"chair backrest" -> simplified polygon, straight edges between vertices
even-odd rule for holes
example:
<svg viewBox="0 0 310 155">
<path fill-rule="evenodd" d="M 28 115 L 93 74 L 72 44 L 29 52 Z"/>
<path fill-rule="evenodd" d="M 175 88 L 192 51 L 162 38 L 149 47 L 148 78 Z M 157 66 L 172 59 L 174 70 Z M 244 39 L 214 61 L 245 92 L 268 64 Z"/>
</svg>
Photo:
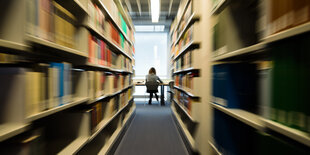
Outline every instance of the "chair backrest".
<svg viewBox="0 0 310 155">
<path fill-rule="evenodd" d="M 145 84 L 147 88 L 147 90 L 157 90 L 159 85 L 159 82 L 147 81 Z"/>
</svg>

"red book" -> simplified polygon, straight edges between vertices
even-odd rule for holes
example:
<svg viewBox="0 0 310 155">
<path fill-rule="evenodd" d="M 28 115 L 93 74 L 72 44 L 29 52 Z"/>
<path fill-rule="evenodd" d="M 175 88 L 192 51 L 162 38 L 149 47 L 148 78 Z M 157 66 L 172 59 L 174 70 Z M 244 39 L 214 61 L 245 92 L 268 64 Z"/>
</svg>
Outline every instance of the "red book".
<svg viewBox="0 0 310 155">
<path fill-rule="evenodd" d="M 105 52 L 106 54 L 105 49 L 106 51 L 105 47 L 106 47 L 105 43 L 101 40 L 100 39 L 101 44 L 100 42 L 101 48 L 100 47 L 101 51 L 101 61 L 100 59 L 101 65 L 106 65 L 105 58 L 106 60 L 105 56 Z"/>
<path fill-rule="evenodd" d="M 110 49 L 107 49 L 107 66 L 111 67 L 111 53 Z"/>
<path fill-rule="evenodd" d="M 88 44 L 88 60 L 91 64 L 92 61 L 91 59 L 92 57 L 92 37 L 89 33 Z"/>
</svg>

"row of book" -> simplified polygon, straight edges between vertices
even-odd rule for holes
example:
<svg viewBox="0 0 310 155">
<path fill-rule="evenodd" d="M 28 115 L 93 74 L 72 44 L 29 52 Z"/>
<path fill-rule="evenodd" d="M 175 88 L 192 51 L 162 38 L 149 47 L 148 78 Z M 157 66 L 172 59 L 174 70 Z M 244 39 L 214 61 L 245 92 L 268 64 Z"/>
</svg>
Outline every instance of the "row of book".
<svg viewBox="0 0 310 155">
<path fill-rule="evenodd" d="M 123 55 L 122 54 L 118 54 L 112 51 L 108 45 L 102 40 L 101 40 L 90 34 L 89 33 L 88 46 L 89 50 L 88 51 L 88 61 L 93 64 L 96 64 L 104 66 L 111 67 L 117 69 L 125 70 L 129 71 L 132 69 L 131 60 Z"/>
<path fill-rule="evenodd" d="M 310 2 L 307 0 L 300 0 L 296 1 L 292 0 L 260 0 L 260 12 L 261 12 L 259 20 L 261 20 L 259 24 L 259 28 L 262 30 L 266 31 L 264 35 L 262 36 L 267 36 L 299 25 L 308 22 L 310 19 Z"/>
<path fill-rule="evenodd" d="M 310 34 L 303 34 L 303 35 L 290 39 L 285 40 L 278 43 L 269 48 L 268 52 L 271 53 L 271 61 L 267 61 L 268 67 L 264 69 L 253 63 L 230 63 L 214 65 L 213 68 L 213 76 L 212 81 L 213 85 L 212 92 L 213 97 L 212 101 L 217 104 L 230 108 L 237 108 L 242 109 L 259 114 L 266 118 L 280 123 L 289 127 L 297 129 L 306 132 L 310 133 L 309 122 L 310 111 L 307 103 L 308 89 L 310 85 L 308 81 L 310 75 L 307 70 L 310 65 L 310 56 L 306 50 L 310 48 L 307 42 L 309 39 Z"/>
<path fill-rule="evenodd" d="M 223 9 L 215 18 L 216 20 L 212 29 L 212 47 L 215 55 L 219 55 L 224 54 L 228 52 L 234 51 L 254 44 L 258 42 L 257 19 L 258 10 L 255 1 L 250 1 L 246 3 L 242 3 L 241 1 L 231 1 L 228 6 Z"/>
<path fill-rule="evenodd" d="M 110 39 L 119 46 L 127 52 L 129 53 L 129 51 L 131 48 L 130 44 L 128 42 L 125 38 L 124 36 L 116 27 L 112 22 L 110 18 L 106 18 L 108 17 L 103 13 L 102 8 L 99 7 L 94 3 L 90 1 L 89 1 L 88 5 L 88 9 L 90 14 L 89 17 L 89 23 L 108 38 Z M 117 17 L 119 17 L 119 22 L 117 22 L 126 36 L 128 36 L 127 31 L 128 30 L 129 31 L 125 21 L 120 13 L 118 13 Z M 104 2 L 107 3 L 115 3 L 112 1 L 110 2 Z"/>
<path fill-rule="evenodd" d="M 270 49 L 270 53 L 272 53 L 273 67 L 271 71 L 271 92 L 272 95 L 270 109 L 270 119 L 281 123 L 288 126 L 310 133 L 310 107 L 308 103 L 308 89 L 310 85 L 309 81 L 310 75 L 308 69 L 310 65 L 310 56 L 309 52 L 310 47 L 308 41 L 310 38 L 310 34 L 308 33 L 297 37 L 285 40 L 276 44 Z"/>
<path fill-rule="evenodd" d="M 180 2 L 177 14 L 174 21 L 171 23 L 171 29 L 172 27 L 171 31 L 174 30 L 178 23 L 176 23 L 182 19 L 182 12 L 187 10 L 188 9 L 191 10 L 188 12 L 192 12 L 191 9 L 192 11 L 192 7 L 190 4 L 188 8 L 186 8 L 185 7 L 188 1 L 187 0 L 184 0 L 180 1 Z M 187 9 L 186 10 L 185 10 L 183 9 Z M 192 3 L 191 1 L 190 3 Z"/>
<path fill-rule="evenodd" d="M 176 33 L 176 36 L 179 37 L 180 33 L 183 31 L 186 26 L 187 22 L 188 23 L 190 17 L 191 17 L 193 10 L 192 12 L 193 8 L 192 10 L 193 1 L 191 1 L 190 0 L 189 5 L 185 11 L 185 12 L 182 18 L 181 19 L 180 24 L 178 28 L 175 33 Z"/>
<path fill-rule="evenodd" d="M 124 18 L 120 12 L 118 7 L 117 6 L 114 1 L 102 1 L 105 6 L 108 10 L 112 17 L 115 21 L 118 26 L 119 24 L 119 26 L 123 31 L 129 38 L 132 41 L 134 41 L 134 37 L 133 30 L 130 28 L 128 26 L 124 19 Z"/>
<path fill-rule="evenodd" d="M 94 104 L 88 112 L 92 113 L 91 114 L 91 131 L 94 132 L 99 128 L 101 127 L 97 125 L 104 120 L 106 120 L 112 117 L 115 113 L 128 104 L 129 100 L 132 96 L 132 90 L 131 92 L 132 87 L 125 92 L 115 96 L 111 98 L 107 101 L 101 101 Z"/>
<path fill-rule="evenodd" d="M 92 99 L 94 99 L 104 95 L 107 95 L 112 94 L 127 87 L 131 84 L 131 75 L 114 74 L 97 71 L 87 71 L 88 77 L 88 96 Z"/>
<path fill-rule="evenodd" d="M 199 78 L 199 74 L 198 71 L 192 71 L 194 72 L 190 72 L 183 74 L 178 74 L 174 76 L 174 81 L 175 86 L 179 87 L 186 91 L 195 95 L 198 95 L 199 93 L 198 89 L 201 84 L 201 78 Z"/>
<path fill-rule="evenodd" d="M 242 154 L 255 154 L 259 155 L 270 154 L 300 154 L 305 155 L 310 153 L 310 149 L 300 144 L 292 142 L 293 141 L 288 141 L 283 137 L 269 133 L 258 131 L 243 123 L 233 118 L 218 110 L 214 110 L 213 115 L 213 130 L 212 136 L 214 140 L 214 143 L 218 150 L 223 154 L 235 154 L 233 155 Z"/>
<path fill-rule="evenodd" d="M 174 63 L 174 69 L 177 71 L 184 69 L 191 68 L 189 67 L 194 67 L 192 63 L 193 59 L 192 57 L 193 51 L 187 51 L 186 53 L 181 55 Z"/>
<path fill-rule="evenodd" d="M 174 93 L 175 92 L 174 98 L 177 102 L 177 104 L 178 104 L 185 109 L 188 114 L 191 115 L 192 113 L 192 106 L 193 102 L 190 96 L 189 96 L 183 92 L 176 89 L 175 89 Z"/>
<path fill-rule="evenodd" d="M 2 84 L 1 91 L 2 92 L 1 99 L 4 102 L 3 105 L 9 105 L 16 101 L 13 97 L 18 97 L 22 102 L 20 106 L 25 106 L 25 117 L 38 113 L 42 111 L 56 107 L 67 103 L 72 100 L 72 81 L 71 64 L 65 63 L 50 63 L 48 64 L 40 64 L 32 66 L 28 68 L 16 67 L 6 67 L 0 68 L 0 75 L 1 81 L 7 81 Z"/>
<path fill-rule="evenodd" d="M 256 64 L 244 63 L 228 63 L 224 64 L 213 65 L 212 82 L 213 83 L 212 90 L 212 102 L 223 106 L 229 108 L 238 108 L 254 112 L 257 112 L 257 72 L 257 68 Z"/>
<path fill-rule="evenodd" d="M 193 42 L 193 37 L 194 37 L 193 35 L 194 25 L 193 25 L 188 29 L 186 31 L 180 39 L 178 43 L 178 45 L 177 43 L 175 47 L 174 45 L 171 49 L 171 53 L 175 55 L 177 55 L 181 52 L 183 51 L 187 44 L 188 45 L 192 40 Z"/>
<path fill-rule="evenodd" d="M 76 46 L 75 36 L 76 32 L 76 18 L 67 10 L 53 0 L 28 0 L 27 5 L 27 33 L 32 35 L 70 48 L 75 48 Z"/>
<path fill-rule="evenodd" d="M 20 57 L 19 56 L 5 53 L 0 53 L 0 64 L 10 63 L 14 63 L 20 60 Z"/>
</svg>

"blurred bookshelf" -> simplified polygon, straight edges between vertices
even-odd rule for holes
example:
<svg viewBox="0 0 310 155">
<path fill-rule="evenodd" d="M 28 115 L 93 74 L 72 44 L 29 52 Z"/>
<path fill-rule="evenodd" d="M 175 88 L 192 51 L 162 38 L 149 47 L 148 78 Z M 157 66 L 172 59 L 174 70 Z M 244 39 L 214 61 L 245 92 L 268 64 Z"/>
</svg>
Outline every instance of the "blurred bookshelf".
<svg viewBox="0 0 310 155">
<path fill-rule="evenodd" d="M 124 9 L 119 0 L 109 1 L 93 0 L 70 0 L 66 1 L 54 0 L 34 0 L 22 1 L 15 0 L 5 2 L 0 6 L 3 25 L 0 29 L 4 33 L 0 35 L 0 79 L 7 82 L 0 88 L 1 110 L 0 152 L 4 154 L 10 154 L 29 153 L 35 151 L 40 154 L 78 154 L 86 151 L 96 154 L 106 147 L 108 152 L 118 137 L 119 133 L 124 132 L 135 112 L 135 107 L 133 96 L 134 89 L 132 83 L 134 59 L 134 46 L 134 29 L 129 15 Z M 105 141 L 98 141 L 102 136 L 111 138 L 103 138 Z M 100 146 L 100 148 L 93 148 L 93 146 Z"/>
</svg>

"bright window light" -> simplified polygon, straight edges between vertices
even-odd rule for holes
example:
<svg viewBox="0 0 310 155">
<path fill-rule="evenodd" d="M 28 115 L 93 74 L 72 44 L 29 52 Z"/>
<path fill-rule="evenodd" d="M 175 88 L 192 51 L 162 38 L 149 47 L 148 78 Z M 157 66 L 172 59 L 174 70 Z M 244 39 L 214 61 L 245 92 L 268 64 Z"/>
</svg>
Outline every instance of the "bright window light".
<svg viewBox="0 0 310 155">
<path fill-rule="evenodd" d="M 134 27 L 136 28 L 135 29 L 138 33 L 138 31 L 143 32 L 153 32 L 154 30 L 154 26 L 152 25 L 153 26 L 147 25 L 138 25 Z"/>
<path fill-rule="evenodd" d="M 151 7 L 152 21 L 153 23 L 157 23 L 159 19 L 160 5 L 160 0 L 151 0 Z"/>
<path fill-rule="evenodd" d="M 163 32 L 165 28 L 165 25 L 136 25 L 135 28 L 136 31 L 139 32 Z"/>
<path fill-rule="evenodd" d="M 156 31 L 160 31 L 158 32 L 162 31 L 160 32 L 164 31 L 165 26 L 163 25 L 156 25 L 155 27 L 154 25 L 154 30 Z"/>
</svg>

